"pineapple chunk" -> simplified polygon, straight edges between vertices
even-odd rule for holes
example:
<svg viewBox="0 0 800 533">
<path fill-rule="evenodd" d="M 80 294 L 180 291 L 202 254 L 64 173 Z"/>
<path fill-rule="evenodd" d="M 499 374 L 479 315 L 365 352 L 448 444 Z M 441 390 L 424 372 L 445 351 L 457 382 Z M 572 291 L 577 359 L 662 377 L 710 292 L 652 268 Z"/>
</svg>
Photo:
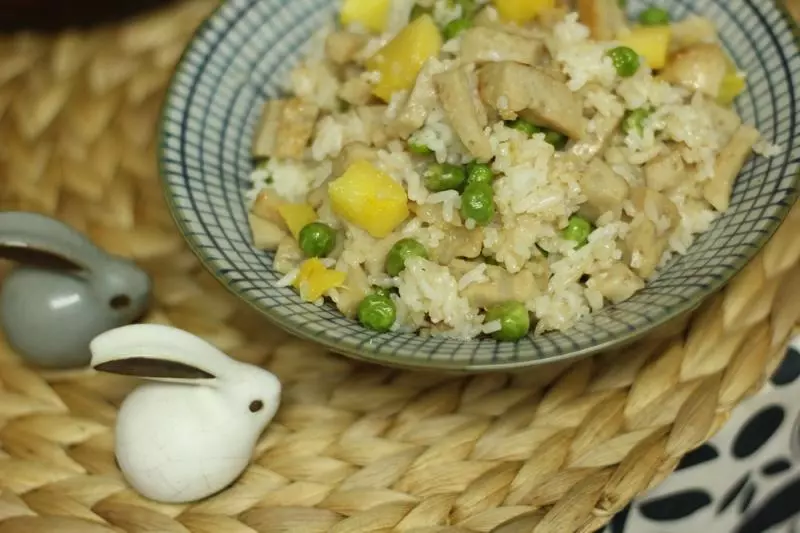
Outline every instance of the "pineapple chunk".
<svg viewBox="0 0 800 533">
<path fill-rule="evenodd" d="M 636 27 L 627 32 L 622 33 L 617 37 L 621 44 L 632 49 L 640 55 L 644 57 L 650 67 L 655 70 L 661 69 L 666 65 L 671 36 L 671 28 L 668 26 L 651 26 L 647 27 Z"/>
<path fill-rule="evenodd" d="M 358 24 L 371 31 L 376 33 L 380 33 L 384 31 L 387 23 L 391 0 L 345 0 L 340 12 L 340 18 L 342 26 L 347 26 L 351 24 Z"/>
<path fill-rule="evenodd" d="M 329 184 L 329 193 L 333 211 L 339 216 L 366 231 L 375 238 L 383 238 L 390 235 L 409 215 L 407 192 L 400 184 L 365 160 L 359 160 L 350 165 L 342 176 Z"/>
<path fill-rule="evenodd" d="M 551 10 L 556 7 L 555 0 L 494 0 L 494 4 L 501 18 L 505 21 L 519 24 L 523 24 L 532 20 L 541 13 L 547 10 Z"/>
<path fill-rule="evenodd" d="M 727 62 L 728 67 L 725 75 L 722 80 L 717 97 L 717 102 L 722 105 L 726 106 L 731 105 L 736 98 L 745 90 L 747 82 L 744 74 L 740 73 L 734 61 L 728 57 Z"/>
<path fill-rule="evenodd" d="M 318 217 L 312 206 L 307 204 L 283 204 L 277 208 L 284 222 L 293 236 L 297 239 L 301 230 L 307 225 L 316 221 Z"/>
<path fill-rule="evenodd" d="M 341 287 L 344 283 L 346 278 L 346 273 L 326 268 L 320 259 L 316 258 L 312 258 L 305 261 L 301 264 L 298 275 L 294 282 L 294 286 L 299 292 L 302 299 L 308 302 L 315 302 L 333 288 Z"/>
<path fill-rule="evenodd" d="M 396 37 L 387 44 L 365 63 L 369 71 L 377 71 L 380 75 L 380 79 L 373 89 L 373 94 L 387 102 L 391 99 L 392 94 L 401 90 L 408 90 L 413 86 L 420 71 L 427 60 L 438 55 L 443 44 L 441 34 L 433 20 L 428 14 L 419 17 L 398 33 Z"/>
</svg>

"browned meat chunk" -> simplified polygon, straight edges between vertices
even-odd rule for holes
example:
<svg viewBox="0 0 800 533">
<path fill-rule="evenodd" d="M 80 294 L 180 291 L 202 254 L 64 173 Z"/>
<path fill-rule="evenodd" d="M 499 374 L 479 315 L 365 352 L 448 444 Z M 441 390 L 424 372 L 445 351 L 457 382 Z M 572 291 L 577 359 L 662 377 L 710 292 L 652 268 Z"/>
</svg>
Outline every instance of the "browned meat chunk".
<svg viewBox="0 0 800 533">
<path fill-rule="evenodd" d="M 668 240 L 666 236 L 659 237 L 655 224 L 645 215 L 640 213 L 635 216 L 630 225 L 630 230 L 623 244 L 623 248 L 625 260 L 638 275 L 645 279 L 650 277 L 655 271 L 668 244 Z"/>
<path fill-rule="evenodd" d="M 689 171 L 681 155 L 678 151 L 672 150 L 656 157 L 645 165 L 644 170 L 647 187 L 656 191 L 666 191 L 674 189 L 687 179 Z"/>
<path fill-rule="evenodd" d="M 254 157 L 273 157 L 279 159 L 298 159 L 302 157 L 307 145 L 313 134 L 314 129 L 320 110 L 318 106 L 296 98 L 285 100 L 273 100 L 266 103 L 264 109 L 261 120 L 257 128 L 253 143 L 252 152 Z"/>
<path fill-rule="evenodd" d="M 623 203 L 628 197 L 629 187 L 625 179 L 615 173 L 606 163 L 599 159 L 594 159 L 588 165 L 586 171 L 581 174 L 580 183 L 583 195 L 587 197 L 586 203 L 582 206 L 580 211 L 581 215 L 592 221 L 596 220 L 606 213 L 613 213 L 616 217 L 620 214 Z"/>
<path fill-rule="evenodd" d="M 590 29 L 593 39 L 606 41 L 615 39 L 620 30 L 626 27 L 626 17 L 617 0 L 577 0 L 577 7 L 580 21 Z"/>
<path fill-rule="evenodd" d="M 434 70 L 430 62 L 423 67 L 418 76 L 414 87 L 403 105 L 399 110 L 395 119 L 391 124 L 392 134 L 404 139 L 408 137 L 423 126 L 430 112 L 437 104 L 437 95 L 433 80 Z"/>
<path fill-rule="evenodd" d="M 287 235 L 278 225 L 268 220 L 263 219 L 251 213 L 248 215 L 250 228 L 252 233 L 252 241 L 255 247 L 261 250 L 270 251 L 276 250 L 281 242 Z"/>
<path fill-rule="evenodd" d="M 543 42 L 536 40 L 515 35 L 497 29 L 482 27 L 474 27 L 463 34 L 461 45 L 461 59 L 463 63 L 481 63 L 507 61 L 512 61 L 529 65 L 536 65 L 540 63 L 545 53 L 545 48 Z"/>
<path fill-rule="evenodd" d="M 598 291 L 606 299 L 615 304 L 620 303 L 628 299 L 645 286 L 644 281 L 635 274 L 632 270 L 622 263 L 616 263 L 607 270 L 592 276 L 587 283 L 587 287 Z"/>
<path fill-rule="evenodd" d="M 451 263 L 456 258 L 474 259 L 480 256 L 483 248 L 483 230 L 479 228 L 472 230 L 460 227 L 448 229 L 446 236 L 442 239 L 436 249 L 432 251 L 433 259 L 445 266 Z"/>
<path fill-rule="evenodd" d="M 489 281 L 469 285 L 462 291 L 462 295 L 468 299 L 470 305 L 481 308 L 486 308 L 512 300 L 527 301 L 538 295 L 538 288 L 533 273 L 525 268 L 516 274 L 512 274 L 501 267 L 491 265 L 485 270 Z"/>
<path fill-rule="evenodd" d="M 326 56 L 335 64 L 342 65 L 354 61 L 357 55 L 364 47 L 367 41 L 367 36 L 343 31 L 331 33 L 326 40 L 325 46 Z"/>
<path fill-rule="evenodd" d="M 701 43 L 682 50 L 674 55 L 662 71 L 660 77 L 668 82 L 682 85 L 687 88 L 713 97 L 717 96 L 728 67 L 727 57 L 718 44 Z"/>
<path fill-rule="evenodd" d="M 520 116 L 539 125 L 554 129 L 578 141 L 583 138 L 586 130 L 586 121 L 583 115 L 583 104 L 580 98 L 563 83 L 550 76 L 541 69 L 511 62 L 485 64 L 479 71 L 480 93 L 485 103 L 497 111 L 503 119 L 513 119 Z"/>
<path fill-rule="evenodd" d="M 481 103 L 477 102 L 466 71 L 463 67 L 435 75 L 434 82 L 441 102 L 451 124 L 464 145 L 476 159 L 487 161 L 492 158 L 492 149 L 488 138 L 484 133 L 483 129 L 487 122 L 486 112 Z"/>
<path fill-rule="evenodd" d="M 752 151 L 753 146 L 759 141 L 760 135 L 756 129 L 747 125 L 742 125 L 730 141 L 719 153 L 715 165 L 715 174 L 704 186 L 704 197 L 717 210 L 723 212 L 728 209 L 734 182 Z"/>
</svg>

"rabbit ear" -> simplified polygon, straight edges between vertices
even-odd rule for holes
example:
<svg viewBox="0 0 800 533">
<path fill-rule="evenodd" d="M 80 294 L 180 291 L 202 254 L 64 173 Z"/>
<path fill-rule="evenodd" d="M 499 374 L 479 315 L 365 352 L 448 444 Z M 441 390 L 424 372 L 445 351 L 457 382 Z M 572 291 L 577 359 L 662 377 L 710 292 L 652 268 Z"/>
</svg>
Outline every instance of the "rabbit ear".
<svg viewBox="0 0 800 533">
<path fill-rule="evenodd" d="M 230 372 L 233 360 L 216 348 L 202 339 L 179 329 L 158 325 L 143 324 L 122 327 L 109 331 L 98 336 L 90 343 L 90 349 L 92 356 L 91 366 L 98 371 L 138 377 L 152 380 L 203 385 L 212 384 Z"/>
<path fill-rule="evenodd" d="M 25 212 L 0 212 L 0 259 L 7 259 L 31 266 L 72 270 L 88 270 L 98 257 L 102 257 L 102 252 L 80 233 L 66 224 L 40 214 Z"/>
</svg>

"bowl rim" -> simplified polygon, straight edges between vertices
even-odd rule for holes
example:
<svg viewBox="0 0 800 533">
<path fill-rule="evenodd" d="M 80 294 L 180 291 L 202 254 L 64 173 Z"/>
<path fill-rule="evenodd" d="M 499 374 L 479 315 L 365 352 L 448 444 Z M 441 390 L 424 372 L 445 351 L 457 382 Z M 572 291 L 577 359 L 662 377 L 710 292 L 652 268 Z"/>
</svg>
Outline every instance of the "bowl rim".
<svg viewBox="0 0 800 533">
<path fill-rule="evenodd" d="M 330 351 L 357 361 L 405 370 L 474 373 L 514 372 L 547 365 L 580 360 L 613 349 L 621 349 L 674 321 L 694 311 L 733 280 L 765 247 L 785 221 L 788 214 L 800 196 L 800 167 L 795 173 L 793 189 L 774 216 L 779 220 L 760 236 L 757 246 L 750 246 L 733 262 L 729 271 L 700 290 L 691 298 L 668 308 L 656 319 L 646 325 L 618 335 L 595 345 L 544 358 L 509 361 L 498 360 L 478 363 L 431 359 L 417 359 L 399 355 L 386 356 L 381 352 L 362 352 L 321 335 L 316 335 L 261 306 L 222 277 L 207 255 L 200 248 L 180 215 L 181 210 L 168 180 L 165 167 L 166 133 L 165 127 L 178 82 L 179 75 L 183 70 L 189 54 L 198 40 L 230 1 L 222 0 L 203 20 L 191 34 L 172 72 L 162 103 L 157 130 L 157 163 L 161 188 L 171 217 L 183 240 L 207 272 L 232 294 L 262 316 L 285 331 L 299 338 L 322 346 Z M 789 9 L 786 0 L 769 0 L 773 7 L 780 15 L 792 34 L 795 45 L 800 51 L 800 21 L 796 20 Z"/>
</svg>

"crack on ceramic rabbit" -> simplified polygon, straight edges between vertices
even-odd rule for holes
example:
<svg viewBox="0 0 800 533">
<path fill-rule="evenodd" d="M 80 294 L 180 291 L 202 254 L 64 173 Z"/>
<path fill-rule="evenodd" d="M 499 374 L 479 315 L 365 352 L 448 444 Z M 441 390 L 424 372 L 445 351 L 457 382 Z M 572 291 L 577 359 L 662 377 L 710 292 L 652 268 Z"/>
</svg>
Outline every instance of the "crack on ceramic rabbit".
<svg viewBox="0 0 800 533">
<path fill-rule="evenodd" d="M 147 498 L 164 503 L 188 503 L 212 496 L 236 481 L 249 464 L 258 438 L 275 415 L 280 404 L 281 384 L 273 374 L 261 368 L 234 360 L 204 340 L 187 332 L 166 326 L 143 324 L 119 328 L 100 335 L 91 343 L 92 367 L 99 371 L 143 378 L 149 381 L 133 391 L 123 402 L 118 415 L 116 429 L 116 457 L 119 468 L 132 487 Z"/>
<path fill-rule="evenodd" d="M 102 332 L 136 321 L 144 315 L 150 301 L 151 282 L 148 276 L 132 262 L 106 253 L 73 228 L 47 216 L 25 212 L 0 212 L 0 258 L 19 263 L 5 277 L 0 294 L 0 322 L 10 346 L 28 362 L 38 366 L 52 368 L 69 368 L 87 366 L 90 360 L 89 342 Z"/>
</svg>

